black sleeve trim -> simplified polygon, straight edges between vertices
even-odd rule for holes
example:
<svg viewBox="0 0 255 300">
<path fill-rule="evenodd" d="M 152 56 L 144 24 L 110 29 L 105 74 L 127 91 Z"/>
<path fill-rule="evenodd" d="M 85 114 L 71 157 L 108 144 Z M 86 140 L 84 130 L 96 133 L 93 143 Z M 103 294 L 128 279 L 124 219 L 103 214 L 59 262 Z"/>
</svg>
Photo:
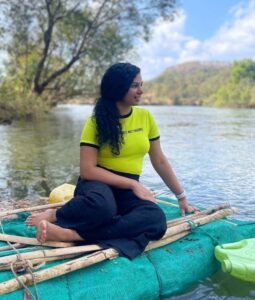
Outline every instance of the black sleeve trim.
<svg viewBox="0 0 255 300">
<path fill-rule="evenodd" d="M 154 141 L 159 139 L 161 137 L 159 136 L 151 139 L 148 140 L 150 141 Z"/>
<path fill-rule="evenodd" d="M 99 146 L 94 144 L 81 142 L 80 145 L 81 146 L 86 146 L 93 147 L 99 149 Z"/>
</svg>

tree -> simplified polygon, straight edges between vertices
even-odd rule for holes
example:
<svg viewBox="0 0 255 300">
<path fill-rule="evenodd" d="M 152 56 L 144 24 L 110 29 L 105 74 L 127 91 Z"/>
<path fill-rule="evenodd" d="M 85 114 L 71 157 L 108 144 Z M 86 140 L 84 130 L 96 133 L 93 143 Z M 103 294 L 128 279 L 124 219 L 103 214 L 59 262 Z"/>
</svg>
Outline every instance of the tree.
<svg viewBox="0 0 255 300">
<path fill-rule="evenodd" d="M 176 0 L 142 0 L 138 1 L 132 0 L 61 0 L 7 0 L 1 2 L 2 12 L 0 19 L 0 29 L 2 40 L 2 46 L 9 52 L 9 58 L 4 86 L 9 86 L 6 82 L 14 79 L 19 87 L 19 94 L 22 89 L 23 95 L 30 95 L 42 96 L 53 105 L 56 103 L 56 95 L 60 99 L 61 95 L 66 96 L 82 93 L 86 90 L 91 92 L 90 83 L 97 81 L 103 69 L 113 62 L 121 60 L 132 47 L 137 39 L 141 37 L 145 39 L 149 38 L 152 24 L 160 18 L 171 19 L 175 14 Z"/>
<path fill-rule="evenodd" d="M 248 84 L 249 83 L 254 83 L 255 81 L 255 63 L 253 60 L 249 59 L 245 59 L 238 61 L 234 62 L 231 72 L 231 78 L 234 83 L 237 83 L 241 81 L 242 80 L 246 80 Z"/>
</svg>

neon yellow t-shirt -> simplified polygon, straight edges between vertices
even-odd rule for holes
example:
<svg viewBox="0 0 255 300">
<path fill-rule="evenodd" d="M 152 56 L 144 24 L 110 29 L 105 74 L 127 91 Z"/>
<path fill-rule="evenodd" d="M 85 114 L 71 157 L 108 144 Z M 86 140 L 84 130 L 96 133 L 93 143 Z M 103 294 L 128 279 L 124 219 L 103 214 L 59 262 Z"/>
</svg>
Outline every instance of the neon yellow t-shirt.
<svg viewBox="0 0 255 300">
<path fill-rule="evenodd" d="M 94 117 L 89 117 L 83 129 L 80 141 L 80 146 L 90 146 L 98 148 L 97 164 L 102 167 L 110 170 L 132 174 L 140 175 L 142 171 L 142 167 L 144 156 L 148 153 L 150 146 L 150 142 L 159 138 L 159 131 L 156 123 L 153 117 L 149 111 L 145 109 L 136 107 L 132 107 L 131 114 L 119 119 L 121 120 L 124 142 L 120 150 L 120 154 L 117 156 L 112 155 L 109 145 L 103 145 L 100 149 L 96 139 L 96 127 Z"/>
</svg>

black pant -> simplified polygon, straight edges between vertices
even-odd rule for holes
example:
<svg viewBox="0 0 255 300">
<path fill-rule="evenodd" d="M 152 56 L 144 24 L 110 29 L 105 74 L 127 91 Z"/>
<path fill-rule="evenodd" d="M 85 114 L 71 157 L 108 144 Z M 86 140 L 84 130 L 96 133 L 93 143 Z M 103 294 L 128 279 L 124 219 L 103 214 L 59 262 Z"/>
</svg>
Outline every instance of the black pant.
<svg viewBox="0 0 255 300">
<path fill-rule="evenodd" d="M 112 188 L 106 184 L 96 181 L 79 180 L 74 193 L 74 198 L 61 208 L 57 210 L 57 224 L 65 228 L 73 229 L 87 241 L 116 248 L 121 254 L 132 259 L 143 251 L 150 240 L 156 240 L 161 238 L 164 234 L 166 230 L 166 219 L 164 214 L 157 204 L 150 201 L 140 199 L 134 194 L 132 190 Z"/>
</svg>

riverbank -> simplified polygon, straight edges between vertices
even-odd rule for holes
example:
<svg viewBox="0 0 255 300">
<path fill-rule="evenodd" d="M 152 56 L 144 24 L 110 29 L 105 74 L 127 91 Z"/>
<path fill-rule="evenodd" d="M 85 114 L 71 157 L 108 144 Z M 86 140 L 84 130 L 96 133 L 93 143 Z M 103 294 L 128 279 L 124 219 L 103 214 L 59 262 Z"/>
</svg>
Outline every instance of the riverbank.
<svg viewBox="0 0 255 300">
<path fill-rule="evenodd" d="M 20 119 L 25 119 L 30 120 L 36 117 L 36 118 L 40 118 L 40 114 L 39 116 L 37 111 L 35 116 L 34 116 L 30 114 L 29 117 L 20 117 L 19 115 L 18 119 L 13 111 L 9 111 L 1 107 L 0 108 L 0 125 L 8 125 L 12 124 L 13 121 Z M 194 103 L 191 105 L 187 105 L 180 103 L 178 105 L 174 105 L 172 101 L 170 100 L 166 102 L 164 101 L 155 102 L 151 103 L 148 99 L 149 98 L 145 98 L 140 104 L 140 105 L 147 106 L 157 106 L 178 107 L 178 106 L 185 107 L 202 107 L 206 108 L 206 107 L 210 108 L 211 107 L 212 109 L 215 107 L 207 106 L 201 105 L 201 103 Z M 92 99 L 86 100 L 83 98 L 75 98 L 58 104 L 61 105 L 94 105 L 96 99 Z M 45 115 L 52 111 L 55 107 L 52 107 L 52 109 L 47 111 L 45 108 L 45 112 L 41 112 L 41 116 Z M 240 107 L 243 109 L 255 109 L 255 106 L 249 106 L 247 107 Z M 221 108 L 228 109 L 240 109 L 236 107 L 223 107 Z"/>
<path fill-rule="evenodd" d="M 0 107 L 0 125 L 9 125 L 13 122 L 13 118 L 14 119 L 12 114 L 11 112 L 4 109 L 5 108 Z"/>
</svg>

